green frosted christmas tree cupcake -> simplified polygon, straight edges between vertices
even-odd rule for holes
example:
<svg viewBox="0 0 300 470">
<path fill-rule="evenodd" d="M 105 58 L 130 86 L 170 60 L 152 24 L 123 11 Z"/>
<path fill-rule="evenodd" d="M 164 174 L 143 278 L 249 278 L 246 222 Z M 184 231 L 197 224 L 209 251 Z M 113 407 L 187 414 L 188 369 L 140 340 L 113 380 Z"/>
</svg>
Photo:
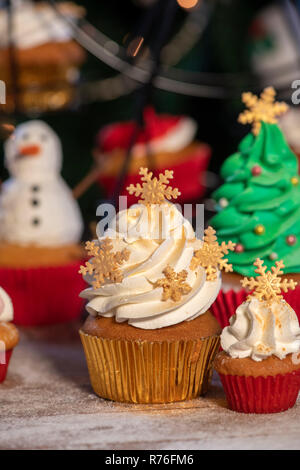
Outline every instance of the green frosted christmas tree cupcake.
<svg viewBox="0 0 300 470">
<path fill-rule="evenodd" d="M 246 298 L 246 291 L 239 286 L 243 276 L 256 276 L 252 262 L 257 258 L 263 259 L 268 269 L 279 259 L 284 261 L 284 276 L 300 280 L 300 188 L 298 172 L 298 160 L 289 147 L 281 131 L 276 123 L 276 117 L 287 110 L 287 104 L 275 102 L 275 90 L 271 87 L 264 90 L 259 98 L 249 93 L 244 93 L 242 99 L 248 108 L 239 117 L 240 122 L 253 124 L 252 131 L 240 143 L 237 151 L 225 161 L 221 169 L 221 176 L 226 182 L 214 192 L 213 196 L 216 202 L 217 213 L 210 222 L 217 232 L 218 239 L 225 242 L 229 240 L 236 243 L 235 251 L 228 254 L 228 260 L 233 266 L 233 273 L 225 273 L 223 277 L 223 288 L 215 304 L 215 314 L 223 326 L 227 326 L 229 317 Z M 286 294 L 286 301 L 298 312 L 300 305 L 299 299 L 300 288 Z"/>
</svg>

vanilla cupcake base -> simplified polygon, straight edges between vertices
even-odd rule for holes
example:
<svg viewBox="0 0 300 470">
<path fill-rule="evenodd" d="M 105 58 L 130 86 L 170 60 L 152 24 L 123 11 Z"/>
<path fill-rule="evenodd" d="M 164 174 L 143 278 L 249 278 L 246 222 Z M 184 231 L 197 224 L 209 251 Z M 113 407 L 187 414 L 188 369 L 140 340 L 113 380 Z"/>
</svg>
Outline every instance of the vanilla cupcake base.
<svg viewBox="0 0 300 470">
<path fill-rule="evenodd" d="M 80 335 L 86 358 L 92 387 L 95 393 L 101 397 L 115 401 L 131 403 L 166 403 L 192 399 L 207 392 L 212 373 L 212 364 L 219 347 L 219 335 L 215 334 L 204 338 L 155 341 L 148 341 L 98 337 L 80 330 Z"/>
<path fill-rule="evenodd" d="M 6 377 L 9 364 L 12 354 L 14 347 L 18 344 L 19 340 L 19 334 L 17 329 L 12 323 L 8 322 L 4 322 L 0 321 L 0 385 L 4 381 Z"/>
</svg>

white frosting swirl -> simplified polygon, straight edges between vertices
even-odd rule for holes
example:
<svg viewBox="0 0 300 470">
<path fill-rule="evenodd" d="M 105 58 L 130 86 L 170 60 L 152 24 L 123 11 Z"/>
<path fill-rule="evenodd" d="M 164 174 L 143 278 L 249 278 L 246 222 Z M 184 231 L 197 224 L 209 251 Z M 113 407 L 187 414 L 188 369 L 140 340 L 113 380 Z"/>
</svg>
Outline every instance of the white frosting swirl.
<svg viewBox="0 0 300 470">
<path fill-rule="evenodd" d="M 44 5 L 41 7 L 36 7 L 30 0 L 13 1 L 13 31 L 12 35 L 14 44 L 20 49 L 24 49 L 41 45 L 50 42 L 62 42 L 69 41 L 73 35 L 71 28 L 64 20 L 59 17 L 51 6 Z M 7 9 L 0 10 L 0 47 L 4 48 L 8 46 L 8 37 L 7 26 L 8 22 L 7 15 Z"/>
<path fill-rule="evenodd" d="M 13 307 L 12 302 L 10 298 L 3 288 L 0 287 L 0 321 L 7 322 L 12 321 L 13 319 Z"/>
<path fill-rule="evenodd" d="M 230 322 L 230 326 L 225 327 L 221 335 L 221 346 L 231 357 L 238 358 L 242 358 L 249 357 L 256 361 L 260 361 L 272 355 L 276 356 L 281 359 L 292 353 L 299 351 L 300 345 L 300 330 L 297 316 L 293 309 L 283 300 L 269 304 L 252 297 L 251 300 L 246 301 L 237 308 L 236 314 L 231 317 Z"/>
<path fill-rule="evenodd" d="M 201 266 L 193 272 L 189 267 L 195 249 L 201 248 L 202 242 L 196 239 L 193 228 L 173 204 L 166 203 L 160 206 L 152 206 L 148 208 L 142 204 L 133 205 L 130 209 L 119 212 L 105 233 L 103 238 L 108 237 L 112 239 L 114 251 L 119 251 L 125 248 L 129 250 L 130 254 L 128 261 L 121 266 L 124 280 L 120 283 L 107 282 L 98 289 L 88 288 L 81 293 L 82 297 L 88 299 L 87 310 L 91 315 L 98 315 L 108 317 L 114 316 L 117 322 L 127 321 L 130 325 L 145 329 L 156 329 L 176 324 L 186 320 L 191 320 L 206 312 L 214 301 L 220 289 L 221 281 L 220 273 L 215 281 L 207 281 L 205 271 Z M 163 271 L 168 265 L 176 271 L 186 270 L 188 274 L 186 281 L 192 288 L 190 293 L 183 296 L 178 303 L 171 300 L 162 301 L 163 288 L 154 286 L 155 281 L 164 277 Z M 87 275 L 86 280 L 91 283 L 91 278 Z M 169 231 L 166 235 L 163 230 Z"/>
</svg>

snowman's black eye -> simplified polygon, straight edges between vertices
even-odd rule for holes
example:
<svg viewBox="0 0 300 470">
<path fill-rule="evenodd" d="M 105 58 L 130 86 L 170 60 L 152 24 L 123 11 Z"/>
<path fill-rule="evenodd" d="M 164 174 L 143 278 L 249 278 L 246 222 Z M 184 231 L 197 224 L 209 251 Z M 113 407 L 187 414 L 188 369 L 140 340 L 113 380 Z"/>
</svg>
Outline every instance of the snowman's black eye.
<svg viewBox="0 0 300 470">
<path fill-rule="evenodd" d="M 43 142 L 47 140 L 47 135 L 45 134 L 41 134 L 40 136 L 40 140 Z"/>
<path fill-rule="evenodd" d="M 22 139 L 24 140 L 28 140 L 29 136 L 29 133 L 25 133 L 22 135 Z"/>
</svg>

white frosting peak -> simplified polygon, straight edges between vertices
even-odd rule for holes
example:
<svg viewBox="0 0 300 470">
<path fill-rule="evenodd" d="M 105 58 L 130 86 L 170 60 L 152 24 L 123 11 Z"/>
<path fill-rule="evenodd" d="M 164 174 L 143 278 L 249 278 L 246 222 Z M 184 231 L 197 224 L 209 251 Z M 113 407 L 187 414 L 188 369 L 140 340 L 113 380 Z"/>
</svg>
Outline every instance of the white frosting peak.
<svg viewBox="0 0 300 470">
<path fill-rule="evenodd" d="M 125 248 L 131 252 L 128 261 L 121 266 L 124 281 L 115 284 L 108 281 L 98 289 L 89 288 L 82 292 L 81 296 L 88 299 L 87 310 L 91 315 L 99 315 L 107 317 L 115 316 L 117 322 L 127 321 L 130 325 L 145 329 L 156 329 L 176 324 L 186 320 L 191 320 L 206 312 L 214 301 L 219 291 L 221 283 L 220 273 L 215 281 L 207 281 L 204 269 L 200 267 L 194 271 L 190 270 L 190 263 L 195 249 L 201 247 L 202 242 L 196 239 L 192 226 L 181 214 L 174 204 L 167 203 L 160 206 L 153 206 L 149 208 L 142 204 L 136 204 L 129 209 L 120 212 L 110 225 L 103 238 L 108 237 L 112 239 L 113 251 L 120 251 Z M 182 296 L 178 303 L 172 300 L 162 301 L 162 295 L 163 291 L 161 287 L 154 287 L 155 282 L 159 279 L 164 277 L 163 271 L 168 265 L 178 272 L 185 269 L 188 274 L 186 281 L 192 288 L 190 293 Z M 86 280 L 90 283 L 93 279 L 87 276 Z"/>
<path fill-rule="evenodd" d="M 3 321 L 8 322 L 13 320 L 13 307 L 12 302 L 10 298 L 3 288 L 0 287 L 0 321 Z"/>
<path fill-rule="evenodd" d="M 293 309 L 283 300 L 269 304 L 252 297 L 251 300 L 247 300 L 237 308 L 236 314 L 231 317 L 229 326 L 224 329 L 221 336 L 221 346 L 231 357 L 240 358 L 250 357 L 256 361 L 260 361 L 272 355 L 282 359 L 291 353 L 299 351 L 300 345 L 300 330 L 297 316 Z"/>
</svg>

